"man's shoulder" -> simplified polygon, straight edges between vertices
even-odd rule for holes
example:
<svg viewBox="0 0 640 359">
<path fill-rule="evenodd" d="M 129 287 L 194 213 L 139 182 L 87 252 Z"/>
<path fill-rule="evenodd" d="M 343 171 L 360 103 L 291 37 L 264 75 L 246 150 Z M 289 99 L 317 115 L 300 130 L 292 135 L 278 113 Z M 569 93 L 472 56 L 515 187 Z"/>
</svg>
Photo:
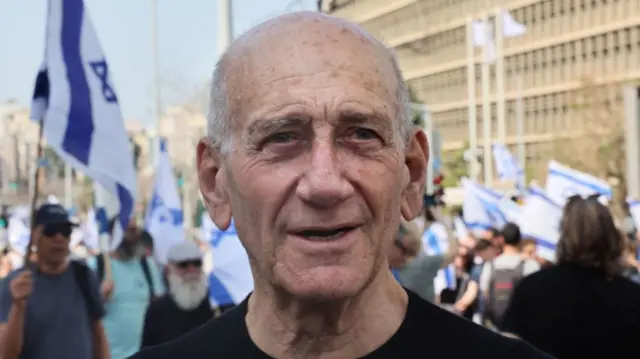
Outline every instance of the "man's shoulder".
<svg viewBox="0 0 640 359">
<path fill-rule="evenodd" d="M 160 345 L 143 349 L 128 359 L 166 359 L 181 358 L 200 359 L 215 357 L 230 357 L 241 351 L 244 344 L 234 345 L 234 343 L 238 343 L 244 339 L 242 335 L 239 335 L 242 330 L 241 325 L 244 325 L 244 315 L 240 308 L 236 307 L 220 317 L 212 320 L 192 331 L 176 339 Z"/>
</svg>

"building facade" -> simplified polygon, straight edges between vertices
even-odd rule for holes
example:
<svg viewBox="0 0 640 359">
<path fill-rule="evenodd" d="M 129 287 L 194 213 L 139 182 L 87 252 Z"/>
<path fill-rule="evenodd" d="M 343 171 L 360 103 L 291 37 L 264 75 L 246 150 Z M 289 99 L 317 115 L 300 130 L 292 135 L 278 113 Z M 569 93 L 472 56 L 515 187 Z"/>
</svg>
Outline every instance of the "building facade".
<svg viewBox="0 0 640 359">
<path fill-rule="evenodd" d="M 584 96 L 585 83 L 607 90 L 606 102 L 613 105 L 622 104 L 621 85 L 640 79 L 640 0 L 357 0 L 352 1 L 324 2 L 323 9 L 333 9 L 332 14 L 358 23 L 375 35 L 396 52 L 406 81 L 419 101 L 429 105 L 433 113 L 435 127 L 441 133 L 444 151 L 464 148 L 469 135 L 468 120 L 466 25 L 471 17 L 477 19 L 501 7 L 509 11 L 516 21 L 526 26 L 528 32 L 523 36 L 504 39 L 506 144 L 511 147 L 517 142 L 515 121 L 516 97 L 521 96 L 524 109 L 524 140 L 530 162 L 545 163 L 549 143 L 556 140 L 558 135 L 579 136 L 585 117 L 577 105 Z M 478 145 L 483 146 L 480 69 L 481 57 L 479 48 L 475 52 L 476 75 L 475 79 L 478 126 Z M 492 138 L 496 140 L 497 128 L 495 86 L 495 70 L 491 68 Z"/>
</svg>

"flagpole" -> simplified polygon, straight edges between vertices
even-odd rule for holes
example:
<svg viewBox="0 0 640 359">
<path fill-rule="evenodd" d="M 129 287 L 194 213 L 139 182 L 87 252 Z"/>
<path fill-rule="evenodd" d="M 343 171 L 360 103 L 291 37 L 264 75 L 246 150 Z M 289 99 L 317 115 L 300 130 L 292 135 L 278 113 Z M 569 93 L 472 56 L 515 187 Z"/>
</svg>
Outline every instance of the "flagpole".
<svg viewBox="0 0 640 359">
<path fill-rule="evenodd" d="M 71 209 L 73 205 L 72 172 L 71 165 L 70 167 L 69 163 L 65 163 L 65 171 L 64 175 L 65 187 L 65 207 L 67 210 Z"/>
<path fill-rule="evenodd" d="M 158 162 L 160 119 L 162 110 L 159 67 L 158 22 L 158 7 L 157 0 L 151 0 L 151 35 L 152 57 L 152 65 L 154 113 L 153 117 L 154 121 L 154 131 L 151 137 L 151 155 L 150 157 L 152 168 L 155 168 Z"/>
<path fill-rule="evenodd" d="M 488 22 L 489 18 L 488 14 L 485 13 L 481 20 L 484 25 L 486 44 L 482 47 L 483 59 L 481 72 L 482 90 L 483 114 L 483 139 L 484 181 L 484 185 L 489 188 L 492 188 L 493 176 L 492 157 L 491 148 L 492 126 L 491 106 L 490 97 L 490 85 L 489 81 L 490 69 L 490 56 L 488 46 L 491 42 L 492 32 Z"/>
<path fill-rule="evenodd" d="M 627 182 L 627 196 L 633 200 L 640 200 L 640 120 L 640 90 L 637 86 L 631 85 L 626 85 L 623 89 L 625 121 L 625 142 L 626 160 Z"/>
<path fill-rule="evenodd" d="M 518 143 L 517 148 L 518 160 L 524 172 L 526 168 L 526 156 L 525 152 L 524 131 L 524 110 L 522 90 L 523 84 L 522 77 L 519 72 L 516 76 L 517 85 L 516 86 L 517 91 L 516 98 L 516 127 Z"/>
<path fill-rule="evenodd" d="M 497 8 L 495 11 L 495 18 L 496 54 L 495 72 L 496 74 L 496 88 L 497 98 L 496 102 L 497 118 L 497 128 L 498 140 L 502 145 L 506 145 L 506 135 L 505 90 L 505 82 L 504 78 L 505 74 L 504 59 L 504 21 L 501 8 Z"/>
<path fill-rule="evenodd" d="M 218 0 L 218 26 L 217 30 L 218 34 L 218 51 L 220 57 L 224 53 L 230 44 L 232 40 L 233 36 L 232 13 L 232 7 L 231 0 Z"/>
<path fill-rule="evenodd" d="M 39 129 L 36 153 L 36 164 L 34 173 L 28 175 L 33 176 L 33 181 L 30 202 L 30 225 L 31 233 L 33 233 L 35 226 L 35 215 L 37 202 L 39 191 L 39 164 L 43 151 L 43 142 L 44 118 L 39 121 Z M 32 238 L 31 235 L 25 252 L 24 263 L 27 268 L 30 262 L 30 258 L 32 253 Z"/>
<path fill-rule="evenodd" d="M 478 160 L 477 162 L 478 144 L 477 112 L 476 105 L 476 86 L 475 63 L 475 57 L 473 41 L 473 18 L 469 16 L 467 19 L 467 33 L 466 37 L 467 57 L 467 79 L 468 101 L 468 117 L 469 139 L 469 149 L 472 155 L 469 161 L 469 175 L 472 180 L 477 181 L 478 171 Z"/>
</svg>

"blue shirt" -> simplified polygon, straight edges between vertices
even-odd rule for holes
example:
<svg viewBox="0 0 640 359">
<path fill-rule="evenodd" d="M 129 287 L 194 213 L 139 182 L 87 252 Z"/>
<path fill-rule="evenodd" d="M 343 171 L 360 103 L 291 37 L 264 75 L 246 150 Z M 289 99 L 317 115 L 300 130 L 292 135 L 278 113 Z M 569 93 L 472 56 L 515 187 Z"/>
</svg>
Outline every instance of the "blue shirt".
<svg viewBox="0 0 640 359">
<path fill-rule="evenodd" d="M 124 261 L 111 258 L 111 265 L 114 284 L 114 291 L 110 299 L 105 303 L 106 313 L 103 323 L 109 343 L 112 359 L 124 359 L 136 353 L 140 348 L 145 315 L 147 307 L 150 301 L 148 285 L 139 259 Z M 152 259 L 146 258 L 154 286 L 156 297 L 165 293 L 164 283 L 158 268 Z M 96 258 L 92 257 L 87 262 L 90 268 L 96 270 L 97 264 Z"/>
</svg>

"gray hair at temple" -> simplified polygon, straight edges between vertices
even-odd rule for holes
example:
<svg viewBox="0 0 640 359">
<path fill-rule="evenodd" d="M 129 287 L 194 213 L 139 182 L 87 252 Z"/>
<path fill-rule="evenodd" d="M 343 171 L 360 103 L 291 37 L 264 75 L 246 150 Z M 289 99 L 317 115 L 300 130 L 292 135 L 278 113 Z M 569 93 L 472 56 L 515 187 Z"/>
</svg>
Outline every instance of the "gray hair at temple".
<svg viewBox="0 0 640 359">
<path fill-rule="evenodd" d="M 233 148 L 233 141 L 231 120 L 232 116 L 229 104 L 230 100 L 226 84 L 229 77 L 230 52 L 228 49 L 216 63 L 211 84 L 209 110 L 207 118 L 207 134 L 213 146 L 217 148 L 223 155 L 229 153 Z M 370 41 L 371 45 L 380 50 L 381 55 L 386 54 L 389 58 L 397 85 L 395 91 L 397 108 L 400 108 L 396 125 L 397 133 L 402 140 L 398 142 L 404 146 L 416 129 L 412 121 L 412 111 L 408 89 L 404 80 L 395 55 L 391 50 L 363 29 L 351 23 L 347 23 L 352 30 Z M 308 12 L 309 13 L 296 13 L 283 16 L 290 16 L 307 15 L 346 23 L 345 20 L 337 19 L 325 14 Z M 269 23 L 269 21 L 240 36 L 250 36 L 253 31 Z M 230 48 L 233 48 L 233 43 Z"/>
</svg>

